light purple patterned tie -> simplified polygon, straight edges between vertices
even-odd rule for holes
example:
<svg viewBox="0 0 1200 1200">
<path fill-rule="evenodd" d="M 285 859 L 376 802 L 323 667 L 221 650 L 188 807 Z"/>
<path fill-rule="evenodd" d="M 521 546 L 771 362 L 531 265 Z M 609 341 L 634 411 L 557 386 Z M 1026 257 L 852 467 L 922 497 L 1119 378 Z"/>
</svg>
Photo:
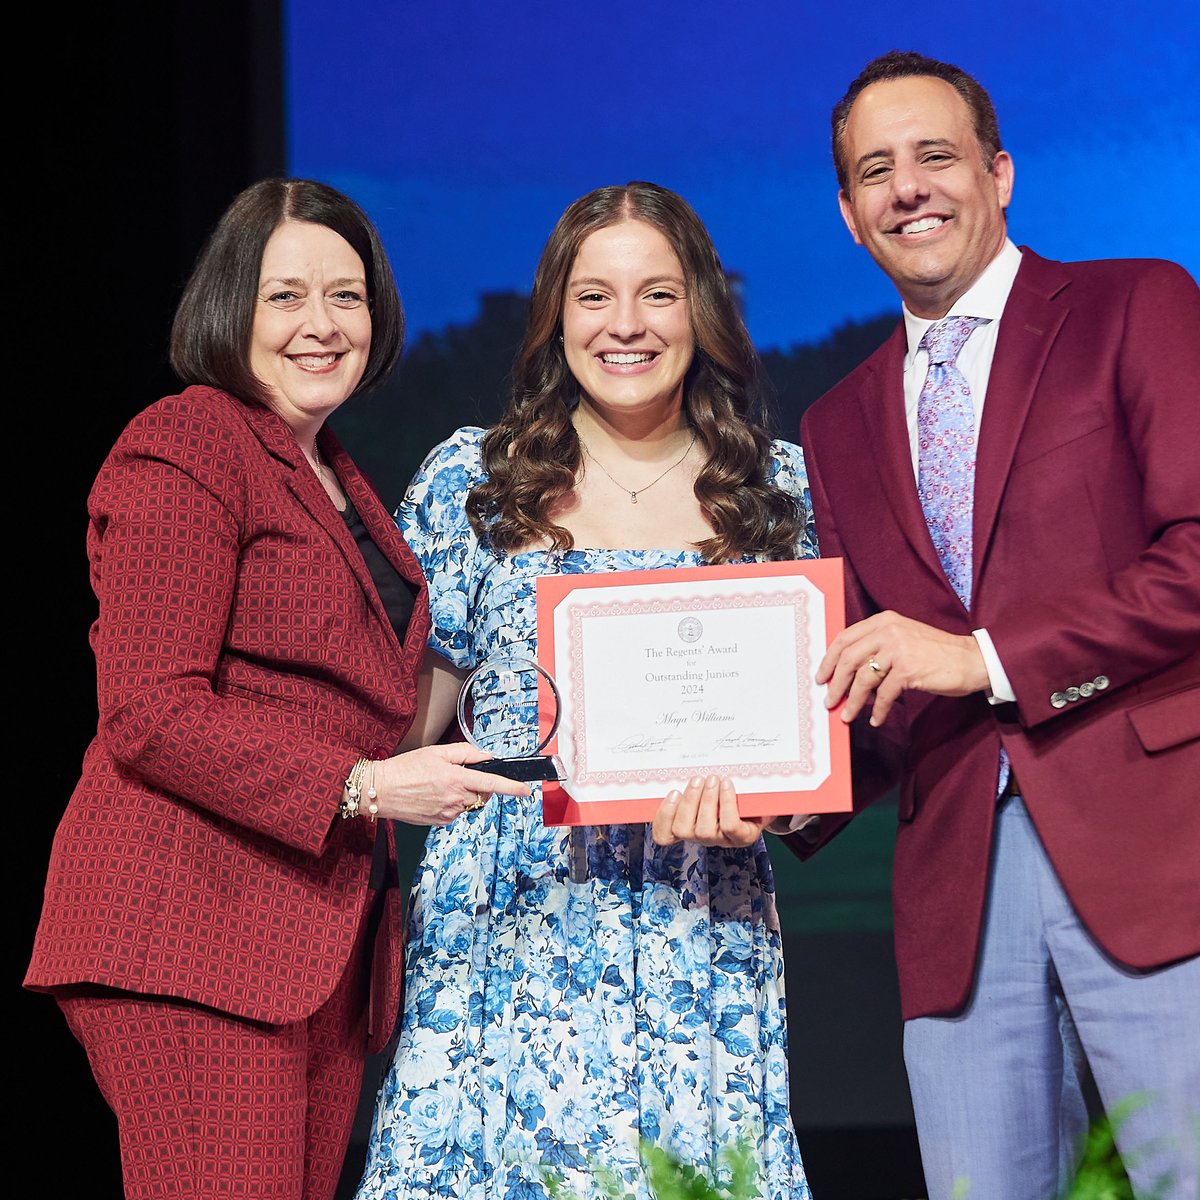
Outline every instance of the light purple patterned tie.
<svg viewBox="0 0 1200 1200">
<path fill-rule="evenodd" d="M 973 494 L 976 450 L 975 414 L 970 389 L 955 360 L 973 330 L 988 321 L 978 317 L 948 317 L 929 327 L 919 345 L 930 354 L 928 371 L 918 401 L 918 493 L 933 542 L 944 571 L 965 607 L 969 608 L 971 599 Z"/>
<path fill-rule="evenodd" d="M 942 319 L 927 330 L 919 344 L 929 355 L 928 371 L 918 399 L 918 493 L 934 545 L 945 574 L 967 610 L 971 604 L 973 551 L 972 528 L 976 446 L 975 411 L 969 385 L 955 361 L 974 328 L 987 324 L 989 319 L 957 316 Z M 1003 792 L 1010 772 L 1007 754 L 1001 749 L 998 792 Z"/>
</svg>

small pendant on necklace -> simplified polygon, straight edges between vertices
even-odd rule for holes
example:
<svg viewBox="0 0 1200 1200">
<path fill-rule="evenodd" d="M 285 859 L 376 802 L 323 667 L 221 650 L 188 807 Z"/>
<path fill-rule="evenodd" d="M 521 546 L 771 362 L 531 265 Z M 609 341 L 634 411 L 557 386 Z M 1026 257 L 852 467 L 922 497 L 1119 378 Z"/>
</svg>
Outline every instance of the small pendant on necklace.
<svg viewBox="0 0 1200 1200">
<path fill-rule="evenodd" d="M 635 490 L 630 492 L 631 504 L 637 504 L 637 493 Z"/>
</svg>

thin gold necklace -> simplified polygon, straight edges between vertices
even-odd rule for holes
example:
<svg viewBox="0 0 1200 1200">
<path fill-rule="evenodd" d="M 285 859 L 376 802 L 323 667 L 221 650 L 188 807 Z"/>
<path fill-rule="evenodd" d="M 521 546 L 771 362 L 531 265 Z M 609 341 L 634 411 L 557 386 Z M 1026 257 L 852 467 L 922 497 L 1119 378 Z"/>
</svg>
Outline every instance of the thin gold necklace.
<svg viewBox="0 0 1200 1200">
<path fill-rule="evenodd" d="M 668 474 L 679 466 L 686 459 L 696 440 L 696 431 L 693 429 L 691 438 L 682 455 L 659 475 L 649 483 L 637 489 L 631 489 L 620 483 L 615 479 L 599 460 L 595 458 L 582 438 L 578 439 L 586 457 L 594 463 L 611 482 L 621 490 L 629 495 L 632 504 L 638 504 L 638 496 L 651 488 Z"/>
<path fill-rule="evenodd" d="M 314 440 L 313 458 L 313 462 L 318 479 L 322 486 L 327 486 L 327 483 L 324 469 L 316 442 Z"/>
</svg>

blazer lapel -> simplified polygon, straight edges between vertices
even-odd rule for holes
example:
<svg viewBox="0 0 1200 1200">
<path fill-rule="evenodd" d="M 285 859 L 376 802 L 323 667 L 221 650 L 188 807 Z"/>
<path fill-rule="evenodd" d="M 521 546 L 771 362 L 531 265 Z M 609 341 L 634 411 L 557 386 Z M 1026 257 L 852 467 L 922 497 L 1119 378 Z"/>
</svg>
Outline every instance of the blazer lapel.
<svg viewBox="0 0 1200 1200">
<path fill-rule="evenodd" d="M 875 368 L 873 375 L 858 392 L 862 444 L 871 446 L 878 471 L 880 483 L 876 493 L 885 511 L 872 514 L 871 519 L 880 532 L 894 523 L 908 541 L 917 557 L 935 579 L 953 596 L 953 589 L 942 568 L 931 539 L 916 487 L 903 390 L 903 368 L 908 345 L 902 321 L 872 364 Z"/>
<path fill-rule="evenodd" d="M 370 607 L 399 654 L 400 647 L 370 574 L 342 515 L 338 512 L 315 474 L 309 466 L 298 444 L 283 419 L 263 405 L 245 405 L 247 422 L 265 448 L 283 467 L 283 481 L 298 501 L 328 534 L 343 556 L 362 589 Z M 321 433 L 322 447 L 333 449 L 327 456 L 332 464 L 337 457 L 336 470 L 349 498 L 361 515 L 371 504 L 363 494 L 366 484 L 356 472 L 347 472 L 344 465 L 350 461 L 327 430 Z M 346 487 L 344 475 L 354 474 L 354 487 Z M 406 578 L 411 574 L 397 563 L 397 567 Z"/>
<path fill-rule="evenodd" d="M 415 612 L 428 603 L 426 580 L 418 562 L 401 535 L 394 521 L 388 516 L 377 493 L 343 448 L 331 430 L 326 427 L 321 433 L 321 446 L 327 462 L 333 465 L 347 495 L 379 550 L 405 579 L 418 590 Z M 394 632 L 372 581 L 370 586 L 365 588 L 369 600 L 390 633 Z M 425 638 L 420 621 L 409 621 L 405 644 L 419 634 L 423 645 Z M 347 556 L 353 566 L 362 559 L 355 546 L 353 555 Z M 339 515 L 339 521 L 350 545 L 355 545 Z"/>
<path fill-rule="evenodd" d="M 1069 306 L 1058 297 L 1070 280 L 1056 266 L 1022 246 L 1023 260 L 1003 312 L 983 410 L 976 466 L 973 518 L 973 594 L 977 593 L 978 585 L 1011 467 L 1031 403 L 1052 346 L 1068 314 Z"/>
</svg>

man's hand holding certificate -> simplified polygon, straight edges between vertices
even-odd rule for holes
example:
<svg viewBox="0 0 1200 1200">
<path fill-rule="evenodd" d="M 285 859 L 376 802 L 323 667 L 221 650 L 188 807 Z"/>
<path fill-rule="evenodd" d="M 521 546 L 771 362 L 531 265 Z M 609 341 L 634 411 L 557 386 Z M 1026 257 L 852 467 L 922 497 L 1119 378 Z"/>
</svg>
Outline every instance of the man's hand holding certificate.
<svg viewBox="0 0 1200 1200">
<path fill-rule="evenodd" d="M 719 775 L 734 782 L 742 816 L 850 809 L 848 746 L 846 727 L 827 713 L 813 675 L 828 643 L 843 625 L 841 560 L 808 560 L 540 578 L 537 583 L 539 660 L 558 682 L 562 720 L 553 749 L 564 766 L 563 785 L 545 785 L 545 820 L 551 824 L 584 824 L 651 820 L 664 796 L 698 776 Z"/>
</svg>

